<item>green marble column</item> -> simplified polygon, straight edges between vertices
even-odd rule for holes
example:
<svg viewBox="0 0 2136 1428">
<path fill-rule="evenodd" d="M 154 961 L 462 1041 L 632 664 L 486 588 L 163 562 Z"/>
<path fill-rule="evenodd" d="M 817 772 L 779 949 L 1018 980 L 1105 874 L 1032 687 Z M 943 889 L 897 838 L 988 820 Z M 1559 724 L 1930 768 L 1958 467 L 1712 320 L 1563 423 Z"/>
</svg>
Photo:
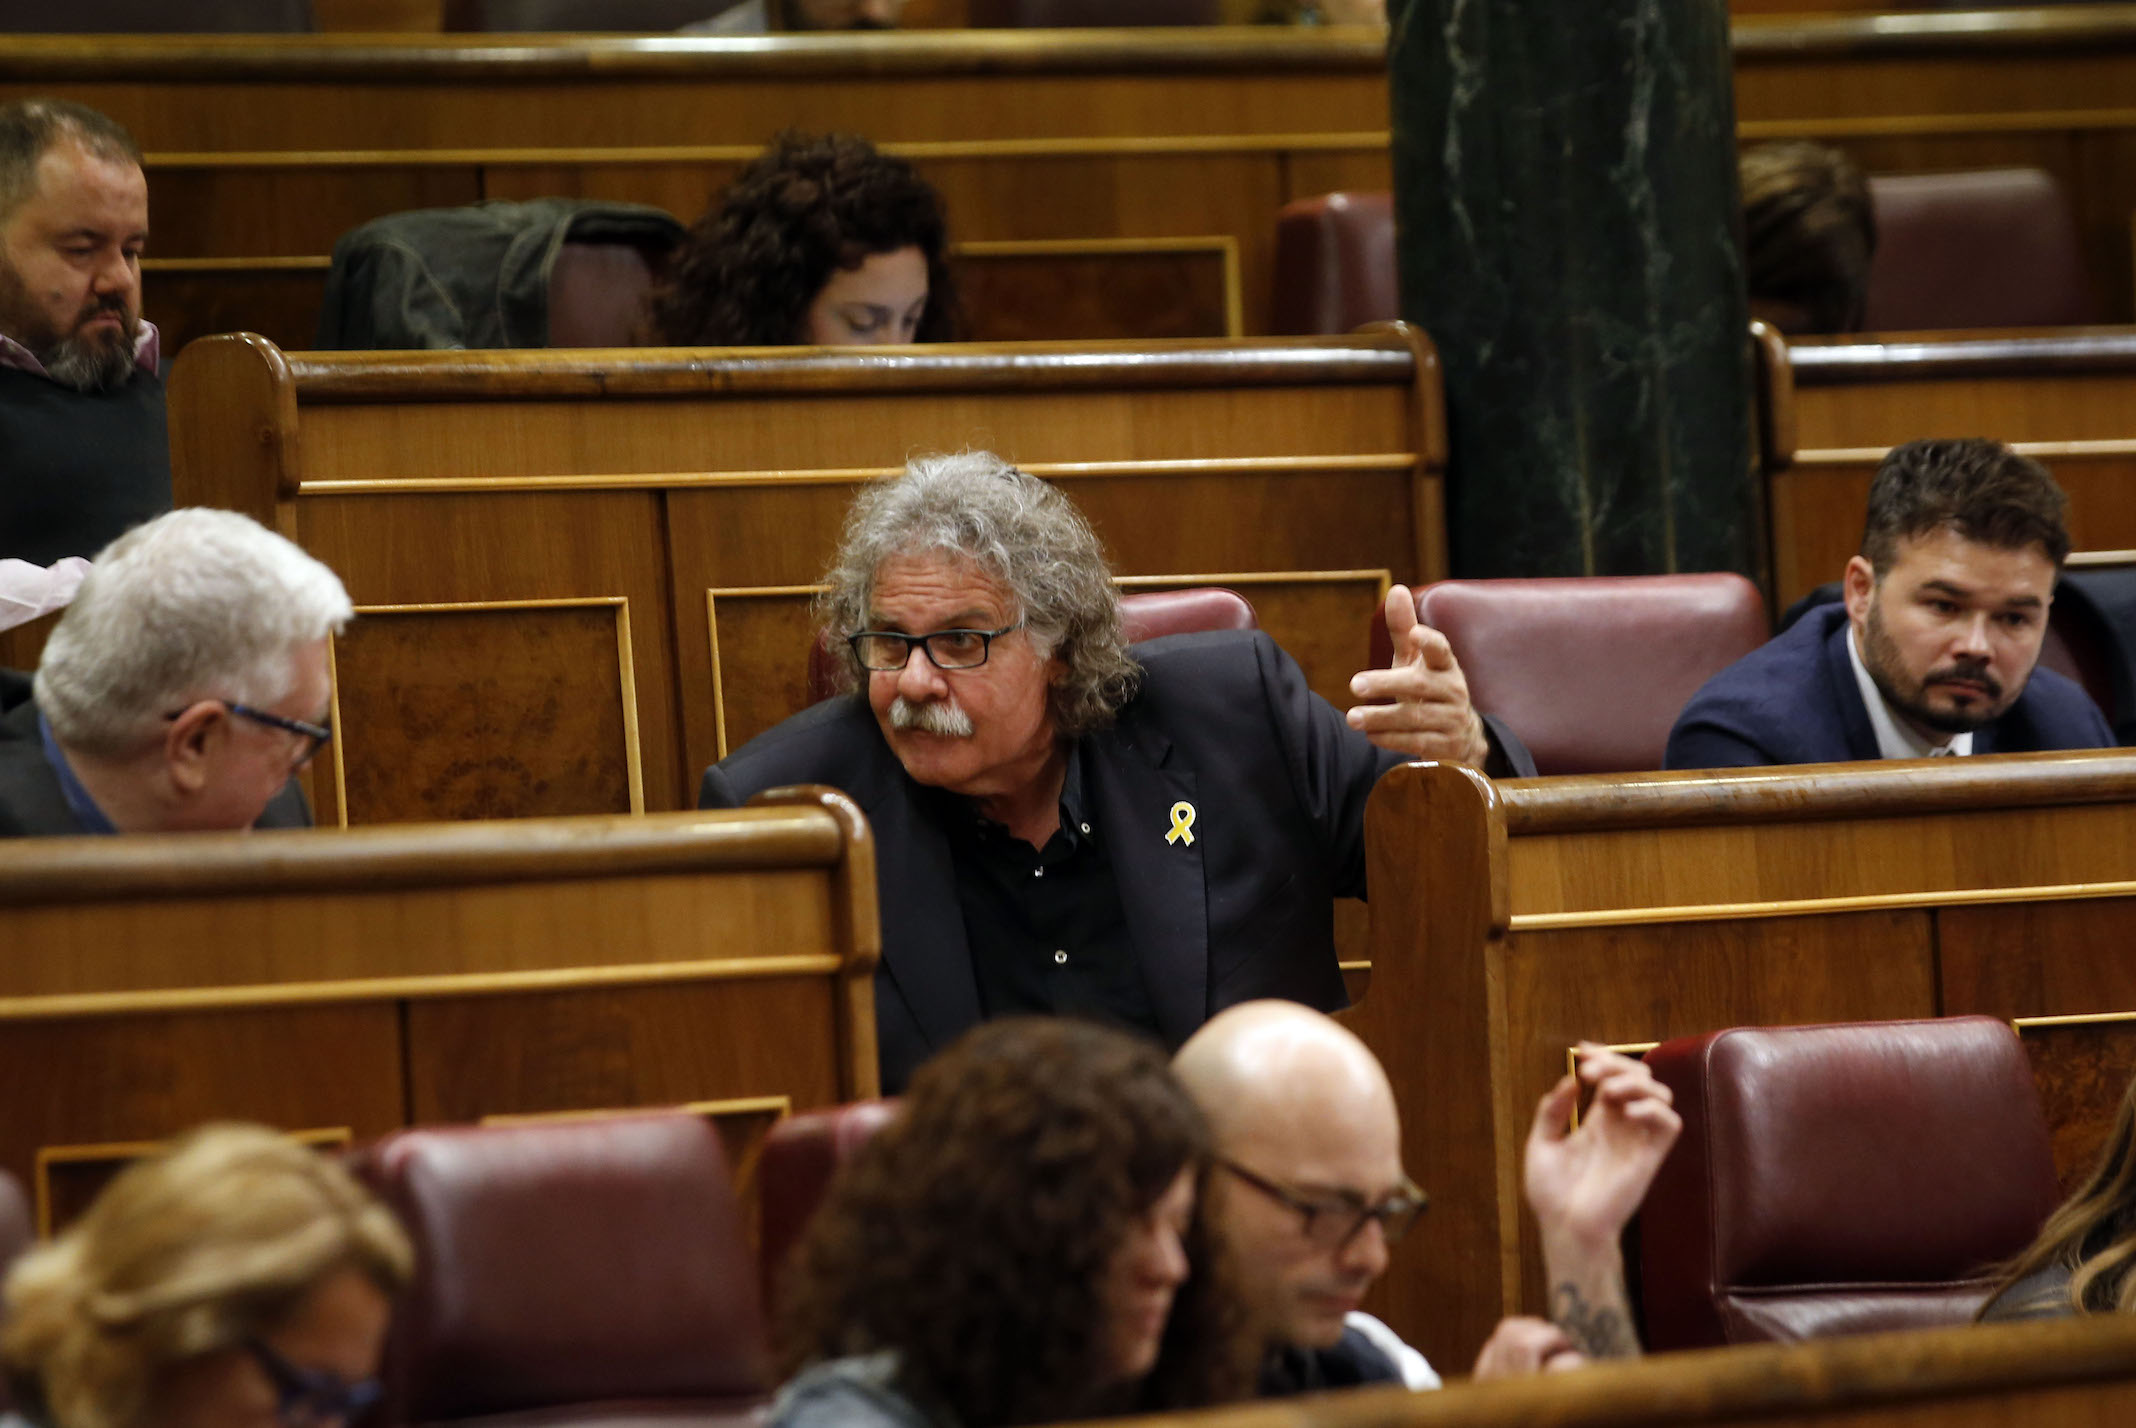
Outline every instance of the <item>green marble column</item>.
<svg viewBox="0 0 2136 1428">
<path fill-rule="evenodd" d="M 1444 360 L 1452 447 L 1448 495 L 1452 570 L 1470 577 L 1760 570 L 1762 500 L 1751 475 L 1747 309 L 1739 252 L 1731 62 L 1726 0 L 1390 0 L 1390 81 L 1403 314 L 1430 332 Z"/>
</svg>

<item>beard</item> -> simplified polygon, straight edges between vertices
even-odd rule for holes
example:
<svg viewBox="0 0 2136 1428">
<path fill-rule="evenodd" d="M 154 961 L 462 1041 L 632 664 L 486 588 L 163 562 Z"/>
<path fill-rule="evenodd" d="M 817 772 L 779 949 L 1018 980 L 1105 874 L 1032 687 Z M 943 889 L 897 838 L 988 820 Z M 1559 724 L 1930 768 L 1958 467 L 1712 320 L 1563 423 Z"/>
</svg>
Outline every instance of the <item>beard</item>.
<svg viewBox="0 0 2136 1428">
<path fill-rule="evenodd" d="M 81 310 L 70 333 L 55 332 L 32 303 L 26 282 L 5 258 L 0 256 L 0 331 L 5 331 L 36 356 L 50 379 L 80 392 L 112 391 L 130 380 L 136 368 L 134 348 L 139 330 L 139 317 L 119 298 L 95 299 Z M 108 311 L 121 319 L 118 327 L 84 331 L 89 321 Z"/>
<path fill-rule="evenodd" d="M 2023 688 L 2022 682 L 2006 699 L 2003 685 L 1989 673 L 1986 660 L 1961 660 L 1929 672 L 1922 680 L 1903 686 L 1899 681 L 1905 678 L 1901 654 L 1881 620 L 1880 597 L 1870 601 L 1861 648 L 1862 662 L 1883 699 L 1894 709 L 1919 726 L 1949 735 L 1971 733 L 1989 724 L 2006 712 Z M 1986 690 L 1986 700 L 1967 710 L 1936 706 L 1928 701 L 1927 687 L 1945 679 L 1964 679 L 1980 683 Z"/>
</svg>

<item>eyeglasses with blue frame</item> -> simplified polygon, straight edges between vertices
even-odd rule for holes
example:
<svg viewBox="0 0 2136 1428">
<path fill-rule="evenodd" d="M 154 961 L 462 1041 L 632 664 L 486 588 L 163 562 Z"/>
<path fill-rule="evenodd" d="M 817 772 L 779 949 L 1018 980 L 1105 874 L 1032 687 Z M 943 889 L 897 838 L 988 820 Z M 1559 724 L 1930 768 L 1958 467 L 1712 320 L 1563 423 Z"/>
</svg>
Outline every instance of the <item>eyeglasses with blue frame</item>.
<svg viewBox="0 0 2136 1428">
<path fill-rule="evenodd" d="M 248 1336 L 241 1343 L 272 1385 L 277 1396 L 276 1417 L 282 1428 L 310 1428 L 329 1423 L 355 1424 L 383 1398 L 383 1386 L 377 1378 L 367 1378 L 351 1383 L 328 1371 L 295 1365 L 260 1338 Z"/>
</svg>

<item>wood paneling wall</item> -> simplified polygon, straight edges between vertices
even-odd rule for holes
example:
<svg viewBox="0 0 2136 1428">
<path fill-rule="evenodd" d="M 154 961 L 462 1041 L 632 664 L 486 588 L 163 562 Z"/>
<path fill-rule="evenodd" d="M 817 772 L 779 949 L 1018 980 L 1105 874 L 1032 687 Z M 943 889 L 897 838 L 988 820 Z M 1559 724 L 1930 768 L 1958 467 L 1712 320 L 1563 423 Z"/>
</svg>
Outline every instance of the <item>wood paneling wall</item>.
<svg viewBox="0 0 2136 1428">
<path fill-rule="evenodd" d="M 822 790 L 775 807 L 651 818 L 569 819 L 373 830 L 15 841 L 0 869 L 0 946 L 38 951 L 0 964 L 0 1076 L 12 1090 L 0 1128 L 0 1166 L 35 1188 L 45 1224 L 65 1217 L 113 1164 L 204 1119 L 249 1118 L 330 1141 L 367 1138 L 404 1124 L 696 1103 L 734 1135 L 761 1136 L 769 1108 L 804 1109 L 877 1094 L 872 978 L 879 947 L 873 850 L 865 820 L 845 798 Z"/>
<path fill-rule="evenodd" d="M 1568 1428 L 1692 1428 L 1756 1424 L 1760 1428 L 2075 1428 L 2125 1420 L 2136 1407 L 2136 1326 L 2125 1316 L 2102 1315 L 2081 1321 L 1968 1327 L 1684 1352 L 1481 1384 L 1455 1383 L 1432 1394 L 1380 1387 L 1200 1412 L 1116 1421 L 1131 1428 Z M 1441 1373 L 1457 1373 L 1466 1365 L 1440 1363 Z"/>
<path fill-rule="evenodd" d="M 1766 410 L 1775 414 L 1768 455 L 1775 592 L 1782 608 L 1820 583 L 1836 580 L 1859 545 L 1870 477 L 1890 446 L 1923 437 L 1992 436 L 2044 462 L 2070 497 L 2070 532 L 2078 551 L 2136 550 L 2136 329 L 2090 329 L 2051 333 L 1983 333 L 1803 340 L 1787 345 L 1783 359 L 1767 361 Z"/>
<path fill-rule="evenodd" d="M 1291 199 L 1338 189 L 1389 186 L 1382 32 L 1375 29 L 1292 30 L 1251 26 L 1180 32 L 935 32 L 774 40 L 768 49 L 729 42 L 509 36 L 15 38 L 0 59 L 0 100 L 52 91 L 99 106 L 133 127 L 148 149 L 157 237 L 149 309 L 183 335 L 247 328 L 288 340 L 309 334 L 319 268 L 337 233 L 396 209 L 538 193 L 590 193 L 654 202 L 693 217 L 720 180 L 782 127 L 851 129 L 913 159 L 946 196 L 961 241 L 1128 239 L 1156 261 L 1163 239 L 1228 240 L 1236 249 L 1243 331 L 1267 330 L 1275 209 Z M 2128 221 L 2136 206 L 2136 10 L 2086 5 L 1963 16 L 1746 16 L 1736 25 L 1736 97 L 1744 141 L 1806 136 L 1842 145 L 1875 173 L 2036 163 L 2058 174 L 2074 193 L 2095 280 L 2115 315 L 2132 316 Z M 1013 335 L 1067 337 L 1042 285 L 1025 285 L 1003 311 L 1023 316 Z M 1085 323 L 1109 313 L 1100 303 L 1069 304 Z M 1144 308 L 1131 302 L 1108 316 L 1140 321 Z"/>
<path fill-rule="evenodd" d="M 1367 622 L 1386 583 L 1442 576 L 1444 423 L 1436 355 L 1419 332 L 1396 328 L 1352 338 L 846 351 L 333 354 L 289 358 L 258 337 L 223 337 L 193 346 L 175 366 L 170 397 L 177 499 L 249 511 L 289 534 L 339 572 L 364 615 L 335 646 L 339 740 L 314 783 L 323 822 L 690 807 L 701 768 L 804 703 L 808 589 L 826 567 L 853 492 L 917 454 L 986 447 L 1064 486 L 1094 523 L 1119 573 L 1138 586 L 1224 584 L 1241 590 L 1322 693 L 1345 703 L 1348 677 L 1368 662 Z"/>
<path fill-rule="evenodd" d="M 1444 1363 L 1466 1363 L 1501 1313 L 1542 1308 L 1539 1251 L 1519 1196 L 1520 1152 L 1536 1100 L 1562 1073 L 1577 1040 L 1634 1045 L 1723 1028 L 1980 1013 L 2008 1018 L 2083 1017 L 2096 1033 L 2090 1052 L 2048 1028 L 2026 1030 L 2050 1102 L 2096 1124 L 2101 1086 L 2117 1097 L 2136 1061 L 2136 1024 L 2110 1019 L 2136 1009 L 2136 972 L 2113 954 L 2136 930 L 2136 754 L 2105 752 L 1815 767 L 1720 774 L 1650 774 L 1492 782 L 1452 766 L 1408 764 L 1381 781 L 1367 814 L 1373 980 L 1349 1019 L 1387 1064 L 1401 1104 L 1411 1167 L 1434 1195 L 1430 1221 L 1414 1245 L 1404 1242 L 1380 1294 L 1385 1314 Z M 2057 1149 L 2079 1162 L 2094 1148 L 2065 1133 Z"/>
</svg>

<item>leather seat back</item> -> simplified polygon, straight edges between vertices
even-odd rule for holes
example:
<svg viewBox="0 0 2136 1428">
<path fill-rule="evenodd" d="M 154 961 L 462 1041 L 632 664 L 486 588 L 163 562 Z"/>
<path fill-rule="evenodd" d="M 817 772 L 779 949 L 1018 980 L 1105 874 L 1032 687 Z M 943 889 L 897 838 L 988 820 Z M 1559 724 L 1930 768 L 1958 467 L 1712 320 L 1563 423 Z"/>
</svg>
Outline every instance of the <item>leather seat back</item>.
<svg viewBox="0 0 2136 1428">
<path fill-rule="evenodd" d="M 760 1245 L 765 1304 L 777 1305 L 777 1286 L 792 1255 L 839 1169 L 897 1113 L 895 1099 L 874 1099 L 789 1116 L 779 1121 L 768 1134 L 757 1166 L 762 1210 Z"/>
<path fill-rule="evenodd" d="M 2080 325 L 2105 320 L 2086 270 L 2081 239 L 2070 199 L 2056 177 L 2041 169 L 2021 168 L 1964 172 L 1872 176 L 1869 180 L 1877 226 L 1877 243 L 1870 267 L 1864 324 L 1869 331 Z"/>
<path fill-rule="evenodd" d="M 1664 1043 L 1647 1056 L 1655 1076 L 1672 1089 L 1685 1128 L 1649 1192 L 1639 1217 L 1642 1310 L 1649 1347 L 1658 1350 L 1965 1323 L 1993 1287 L 1987 1269 L 2029 1244 L 2059 1198 L 2048 1134 L 2026 1057 L 2008 1023 L 1984 1016 L 1934 1020 L 1731 1030 Z"/>
<path fill-rule="evenodd" d="M 501 1126 L 410 1130 L 389 1136 L 357 1158 L 357 1170 L 401 1217 L 416 1244 L 418 1271 L 397 1309 L 387 1355 L 390 1422 L 418 1423 L 532 1412 L 599 1417 L 601 1405 L 647 1402 L 692 1410 L 691 1421 L 747 1417 L 769 1389 L 770 1367 L 755 1264 L 740 1220 L 718 1134 L 701 1116 L 657 1114 Z"/>
<path fill-rule="evenodd" d="M 1278 214 L 1275 249 L 1272 330 L 1281 335 L 1342 335 L 1368 323 L 1391 320 L 1400 316 L 1392 193 L 1340 192 L 1294 201 Z"/>
<path fill-rule="evenodd" d="M 1755 586 L 1738 575 L 1712 574 L 1438 582 L 1417 592 L 1419 618 L 1445 634 L 1466 678 L 1473 706 L 1505 721 L 1528 747 L 1542 775 L 1659 770 L 1669 731 L 1685 703 L 1708 678 L 1762 644 L 1768 635 L 1764 604 Z M 1374 662 L 1384 664 L 1390 651 L 1382 616 L 1374 615 Z"/>
</svg>

